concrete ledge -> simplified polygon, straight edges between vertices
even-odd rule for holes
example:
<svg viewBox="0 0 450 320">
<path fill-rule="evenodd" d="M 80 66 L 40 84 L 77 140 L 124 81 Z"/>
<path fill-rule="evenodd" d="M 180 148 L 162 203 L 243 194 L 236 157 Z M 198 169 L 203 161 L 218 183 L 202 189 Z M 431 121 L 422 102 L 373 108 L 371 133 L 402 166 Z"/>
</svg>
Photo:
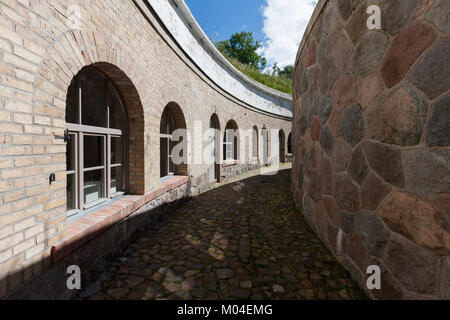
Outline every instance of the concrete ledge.
<svg viewBox="0 0 450 320">
<path fill-rule="evenodd" d="M 60 242 L 52 247 L 51 254 L 52 263 L 56 263 L 76 250 L 86 243 L 107 230 L 112 226 L 123 220 L 142 207 L 149 202 L 174 189 L 185 184 L 189 181 L 189 177 L 185 176 L 176 176 L 162 182 L 159 188 L 143 196 L 127 196 L 78 220 L 72 222 L 67 225 L 65 231 L 66 237 Z"/>
</svg>

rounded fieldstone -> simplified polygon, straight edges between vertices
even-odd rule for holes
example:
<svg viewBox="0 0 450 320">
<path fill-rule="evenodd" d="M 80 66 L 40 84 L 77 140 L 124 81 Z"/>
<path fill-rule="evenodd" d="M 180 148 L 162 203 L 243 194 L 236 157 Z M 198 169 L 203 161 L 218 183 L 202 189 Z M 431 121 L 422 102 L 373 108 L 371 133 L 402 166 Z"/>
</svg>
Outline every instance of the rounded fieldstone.
<svg viewBox="0 0 450 320">
<path fill-rule="evenodd" d="M 357 265 L 364 274 L 366 272 L 368 257 L 368 251 L 364 244 L 363 240 L 362 239 L 359 235 L 354 235 L 349 239 L 347 247 L 347 251 L 349 256 Z"/>
<path fill-rule="evenodd" d="M 360 110 L 357 105 L 354 105 L 345 111 L 342 122 L 340 130 L 340 134 L 344 140 L 352 146 L 356 146 L 360 142 L 361 142 L 365 135 L 365 128 L 363 116 Z"/>
<path fill-rule="evenodd" d="M 299 168 L 298 175 L 298 189 L 301 190 L 303 189 L 304 181 L 304 168 L 302 163 Z"/>
<path fill-rule="evenodd" d="M 344 231 L 346 235 L 350 235 L 354 233 L 355 229 L 355 214 L 353 213 L 348 212 L 344 210 L 340 212 L 341 221 L 340 226 L 343 231 Z"/>
<path fill-rule="evenodd" d="M 321 66 L 325 63 L 326 59 L 327 37 L 323 37 L 322 38 L 319 44 L 318 52 L 318 56 L 317 61 L 319 65 L 320 66 Z"/>
<path fill-rule="evenodd" d="M 392 42 L 382 62 L 380 71 L 387 88 L 391 88 L 402 80 L 411 66 L 416 60 L 434 41 L 437 37 L 436 32 L 430 27 L 421 22 L 417 22 L 410 25 L 400 32 L 400 33 Z"/>
<path fill-rule="evenodd" d="M 361 236 L 370 254 L 377 257 L 382 257 L 387 244 L 390 238 L 390 232 L 386 228 L 376 213 L 368 213 L 364 212 L 359 214 L 356 219 L 356 233 Z"/>
<path fill-rule="evenodd" d="M 432 7 L 425 16 L 426 20 L 432 23 L 440 30 L 445 33 L 450 34 L 450 21 L 449 17 L 450 13 L 450 4 L 448 0 L 437 0 Z"/>
<path fill-rule="evenodd" d="M 328 158 L 328 157 L 323 154 L 321 158 L 320 167 L 320 176 L 322 187 L 322 193 L 325 194 L 334 194 L 334 170 L 331 162 Z"/>
<path fill-rule="evenodd" d="M 378 71 L 374 71 L 376 72 L 371 73 L 366 76 L 361 78 L 358 82 L 357 87 L 357 103 L 361 106 L 363 111 L 365 111 L 371 102 L 380 94 L 384 91 L 384 85 L 380 75 L 379 75 Z"/>
<path fill-rule="evenodd" d="M 324 196 L 323 199 L 325 209 L 331 222 L 337 227 L 341 226 L 340 225 L 341 218 L 340 217 L 340 210 L 336 204 L 334 197 L 330 196 Z"/>
<path fill-rule="evenodd" d="M 389 185 L 379 178 L 372 172 L 370 172 L 366 179 L 361 187 L 361 199 L 362 209 L 370 211 L 376 211 L 378 207 L 385 197 L 390 193 L 392 189 Z"/>
<path fill-rule="evenodd" d="M 436 43 L 414 67 L 408 79 L 414 85 L 421 90 L 432 100 L 436 98 L 448 90 L 450 86 L 450 64 L 448 61 L 448 54 L 450 51 L 450 37 L 444 37 Z"/>
<path fill-rule="evenodd" d="M 400 149 L 395 147 L 389 146 L 373 141 L 365 140 L 362 145 L 367 160 L 372 169 L 387 182 L 397 187 L 402 188 L 405 186 L 405 180 L 403 172 L 402 157 Z"/>
<path fill-rule="evenodd" d="M 372 138 L 384 143 L 402 146 L 413 146 L 419 144 L 423 133 L 427 115 L 427 104 L 410 88 L 406 86 L 402 86 L 378 98 L 369 108 L 366 113 L 367 133 L 368 138 Z"/>
<path fill-rule="evenodd" d="M 337 80 L 339 76 L 339 72 L 337 68 L 334 60 L 332 56 L 328 56 L 325 62 L 321 68 L 321 72 L 320 76 L 319 83 L 320 92 L 325 95 L 327 95 L 330 91 L 333 85 Z"/>
<path fill-rule="evenodd" d="M 361 186 L 363 183 L 369 172 L 369 169 L 363 152 L 361 147 L 359 146 L 354 152 L 348 168 L 347 171 L 351 178 Z"/>
<path fill-rule="evenodd" d="M 338 80 L 335 84 L 332 90 L 332 96 L 335 103 L 337 107 L 341 108 L 345 108 L 349 106 L 355 102 L 356 92 L 356 86 L 354 76 L 352 75 L 343 74 Z"/>
<path fill-rule="evenodd" d="M 360 210 L 360 193 L 359 188 L 352 180 L 348 175 L 344 173 L 345 174 L 340 174 L 336 176 L 335 189 L 335 193 L 336 201 L 339 207 L 345 210 L 352 212 L 356 212 Z"/>
<path fill-rule="evenodd" d="M 389 243 L 386 254 L 386 258 L 384 259 L 386 266 L 391 272 L 394 277 L 409 291 L 420 294 L 434 294 L 436 290 L 437 270 L 438 259 L 423 249 L 417 246 L 400 236 L 394 235 Z"/>
<path fill-rule="evenodd" d="M 320 122 L 318 118 L 314 117 L 312 121 L 311 130 L 311 137 L 313 141 L 318 141 L 320 137 L 321 133 L 321 126 Z"/>
<path fill-rule="evenodd" d="M 442 216 L 429 204 L 411 194 L 403 192 L 396 191 L 387 199 L 380 210 L 380 216 L 391 230 L 402 235 L 422 247 L 429 249 L 437 254 L 446 255 L 450 255 L 450 227 L 443 216 Z"/>
<path fill-rule="evenodd" d="M 353 7 L 353 0 L 338 0 L 337 5 L 339 12 L 344 21 L 345 21 L 349 18 L 352 13 Z"/>
<path fill-rule="evenodd" d="M 338 38 L 334 52 L 336 64 L 338 68 L 341 72 L 347 72 L 350 67 L 351 62 L 351 58 L 353 55 L 354 48 L 353 44 L 345 32 L 342 32 Z"/>
<path fill-rule="evenodd" d="M 336 48 L 337 42 L 343 31 L 344 26 L 342 22 L 339 21 L 334 28 L 327 36 L 327 40 L 326 57 L 334 52 Z"/>
<path fill-rule="evenodd" d="M 322 192 L 322 185 L 320 177 L 320 174 L 318 170 L 311 170 L 311 175 L 308 186 L 307 193 L 313 200 L 317 202 L 321 200 Z"/>
<path fill-rule="evenodd" d="M 320 137 L 320 144 L 322 148 L 327 154 L 331 156 L 332 154 L 334 142 L 334 135 L 330 128 L 327 126 L 322 129 Z"/>
<path fill-rule="evenodd" d="M 303 54 L 305 61 L 305 67 L 307 68 L 316 63 L 317 53 L 317 44 L 313 38 L 312 40 L 310 40 L 305 51 L 304 56 Z"/>
<path fill-rule="evenodd" d="M 427 126 L 425 141 L 427 146 L 436 147 L 446 147 L 450 146 L 450 95 L 446 95 L 445 97 L 433 104 L 431 116 Z"/>
<path fill-rule="evenodd" d="M 320 121 L 322 125 L 325 125 L 328 120 L 330 116 L 333 104 L 333 100 L 328 96 L 324 96 L 319 94 L 316 97 L 316 108 L 319 118 Z"/>
<path fill-rule="evenodd" d="M 384 32 L 378 31 L 371 31 L 373 32 L 366 33 L 363 37 L 353 53 L 352 60 L 352 67 L 353 71 L 358 77 L 366 74 L 374 70 L 379 66 L 380 62 L 384 55 L 389 44 L 389 38 Z"/>
<path fill-rule="evenodd" d="M 403 157 L 404 158 L 403 165 L 405 170 L 406 188 L 409 190 L 420 194 L 433 196 L 437 194 L 450 192 L 450 150 L 433 150 L 423 148 L 417 149 L 405 150 Z"/>
<path fill-rule="evenodd" d="M 355 9 L 348 22 L 346 26 L 346 30 L 350 38 L 355 45 L 359 42 L 364 33 L 369 32 L 367 25 L 367 20 L 368 16 L 366 11 L 367 9 L 365 2 L 359 1 L 359 6 Z"/>
<path fill-rule="evenodd" d="M 340 18 L 339 13 L 335 6 L 331 5 L 327 5 L 322 15 L 323 25 L 323 32 L 329 34 Z"/>
<path fill-rule="evenodd" d="M 313 68 L 309 68 L 304 71 L 302 78 L 300 82 L 300 95 L 304 95 L 305 91 L 306 92 L 312 87 L 314 79 L 313 80 L 314 74 L 314 70 Z"/>
<path fill-rule="evenodd" d="M 427 0 L 396 0 L 394 1 L 383 1 L 381 16 L 383 29 L 384 29 L 392 35 L 396 34 L 404 28 L 408 23 L 424 13 L 430 6 L 434 2 Z"/>
<path fill-rule="evenodd" d="M 343 139 L 339 138 L 335 140 L 333 152 L 332 159 L 334 166 L 336 172 L 340 172 L 345 171 L 352 157 L 352 149 Z"/>
</svg>

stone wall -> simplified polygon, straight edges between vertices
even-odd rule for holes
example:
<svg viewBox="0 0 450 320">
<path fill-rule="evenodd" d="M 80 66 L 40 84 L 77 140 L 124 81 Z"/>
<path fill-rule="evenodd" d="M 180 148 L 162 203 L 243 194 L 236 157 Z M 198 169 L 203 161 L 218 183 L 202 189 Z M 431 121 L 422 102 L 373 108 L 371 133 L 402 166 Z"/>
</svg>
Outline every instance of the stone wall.
<svg viewBox="0 0 450 320">
<path fill-rule="evenodd" d="M 449 18 L 450 2 L 445 0 L 386 0 L 382 1 L 322 0 L 318 4 L 304 37 L 297 57 L 295 75 L 293 142 L 294 148 L 293 177 L 293 190 L 296 202 L 315 231 L 372 298 L 387 299 L 450 299 L 450 94 L 450 23 Z M 381 290 L 368 291 L 366 270 L 369 265 L 379 265 L 382 271 Z M 369 30 L 366 24 L 368 6 L 374 4 L 381 8 L 381 30 Z"/>
<path fill-rule="evenodd" d="M 194 124 L 199 123 L 208 129 L 211 116 L 215 113 L 221 129 L 221 142 L 227 122 L 234 119 L 240 129 L 263 128 L 282 130 L 288 135 L 291 131 L 291 116 L 273 114 L 232 95 L 209 78 L 182 49 L 165 27 L 147 1 L 99 0 L 0 0 L 0 298 L 38 275 L 50 265 L 52 248 L 67 238 L 66 189 L 66 144 L 61 138 L 66 128 L 65 115 L 67 89 L 74 77 L 84 66 L 94 66 L 107 75 L 117 87 L 128 112 L 129 142 L 129 190 L 132 195 L 148 195 L 160 186 L 160 121 L 164 108 L 170 103 L 178 105 L 192 139 L 192 154 L 209 143 L 200 139 L 195 140 Z M 208 164 L 188 163 L 187 172 L 193 182 L 204 183 L 209 169 Z M 269 89 L 255 90 L 251 94 L 266 96 Z M 49 183 L 51 173 L 56 175 L 56 182 Z"/>
</svg>

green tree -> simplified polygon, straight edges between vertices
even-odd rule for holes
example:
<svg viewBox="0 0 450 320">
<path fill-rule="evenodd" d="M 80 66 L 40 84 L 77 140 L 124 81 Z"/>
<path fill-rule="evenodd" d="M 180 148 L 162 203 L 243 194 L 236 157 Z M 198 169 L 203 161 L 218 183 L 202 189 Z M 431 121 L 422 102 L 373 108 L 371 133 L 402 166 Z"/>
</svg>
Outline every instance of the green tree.
<svg viewBox="0 0 450 320">
<path fill-rule="evenodd" d="M 294 71 L 294 66 L 292 65 L 286 65 L 283 69 L 278 72 L 278 75 L 284 76 L 290 79 L 293 79 Z"/>
<path fill-rule="evenodd" d="M 287 77 L 285 78 L 293 79 L 294 70 L 294 66 L 292 65 L 287 65 L 282 68 L 282 69 L 279 67 L 278 66 L 276 62 L 272 67 L 272 71 L 271 75 L 277 77 Z"/>
<path fill-rule="evenodd" d="M 256 51 L 261 47 L 261 43 L 255 40 L 252 32 L 241 31 L 243 32 L 233 34 L 230 39 L 222 41 L 217 41 L 216 46 L 222 53 L 229 57 L 237 60 L 241 63 L 252 66 L 260 70 L 262 70 L 266 67 L 267 63 L 266 58 L 259 55 Z"/>
</svg>

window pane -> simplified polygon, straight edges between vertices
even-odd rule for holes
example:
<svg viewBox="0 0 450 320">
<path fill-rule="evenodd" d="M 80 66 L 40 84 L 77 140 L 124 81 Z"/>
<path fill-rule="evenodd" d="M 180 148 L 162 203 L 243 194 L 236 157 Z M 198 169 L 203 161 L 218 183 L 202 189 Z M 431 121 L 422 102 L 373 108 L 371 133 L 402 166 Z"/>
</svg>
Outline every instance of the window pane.
<svg viewBox="0 0 450 320">
<path fill-rule="evenodd" d="M 122 164 L 123 162 L 124 157 L 123 152 L 123 138 L 121 137 L 111 137 L 111 164 Z"/>
<path fill-rule="evenodd" d="M 109 108 L 110 126 L 108 127 L 115 129 L 123 130 L 125 129 L 124 124 L 125 120 L 125 116 L 122 109 L 119 98 L 116 93 L 116 91 L 112 88 L 111 87 L 111 83 L 108 87 L 108 102 Z"/>
<path fill-rule="evenodd" d="M 97 170 L 93 171 L 84 173 L 84 204 L 88 204 L 98 200 L 104 198 L 104 194 L 103 190 L 104 190 L 103 178 L 104 170 Z"/>
<path fill-rule="evenodd" d="M 106 81 L 104 76 L 98 71 L 93 68 L 87 68 L 83 73 L 81 84 L 82 92 L 82 124 L 92 126 L 103 127 L 107 127 L 106 116 Z"/>
<path fill-rule="evenodd" d="M 67 142 L 66 149 L 66 153 L 67 171 L 75 171 L 76 169 L 76 135 L 74 134 L 69 134 L 70 138 L 71 139 Z"/>
<path fill-rule="evenodd" d="M 66 101 L 66 122 L 69 123 L 78 124 L 78 120 L 77 118 L 79 110 L 78 105 L 79 107 L 77 95 L 79 91 L 78 86 L 78 81 L 75 77 L 72 81 L 71 85 L 69 86 Z"/>
<path fill-rule="evenodd" d="M 124 191 L 123 184 L 124 186 L 123 179 L 123 168 L 121 167 L 114 167 L 116 168 L 111 168 L 111 196 L 115 193 Z"/>
<path fill-rule="evenodd" d="M 103 157 L 104 151 L 104 136 L 94 136 L 84 135 L 84 168 L 92 168 L 102 166 L 104 165 Z"/>
<path fill-rule="evenodd" d="M 68 211 L 72 210 L 77 209 L 76 206 L 76 178 L 74 174 L 69 174 L 71 175 L 67 175 L 67 209 Z"/>
</svg>

